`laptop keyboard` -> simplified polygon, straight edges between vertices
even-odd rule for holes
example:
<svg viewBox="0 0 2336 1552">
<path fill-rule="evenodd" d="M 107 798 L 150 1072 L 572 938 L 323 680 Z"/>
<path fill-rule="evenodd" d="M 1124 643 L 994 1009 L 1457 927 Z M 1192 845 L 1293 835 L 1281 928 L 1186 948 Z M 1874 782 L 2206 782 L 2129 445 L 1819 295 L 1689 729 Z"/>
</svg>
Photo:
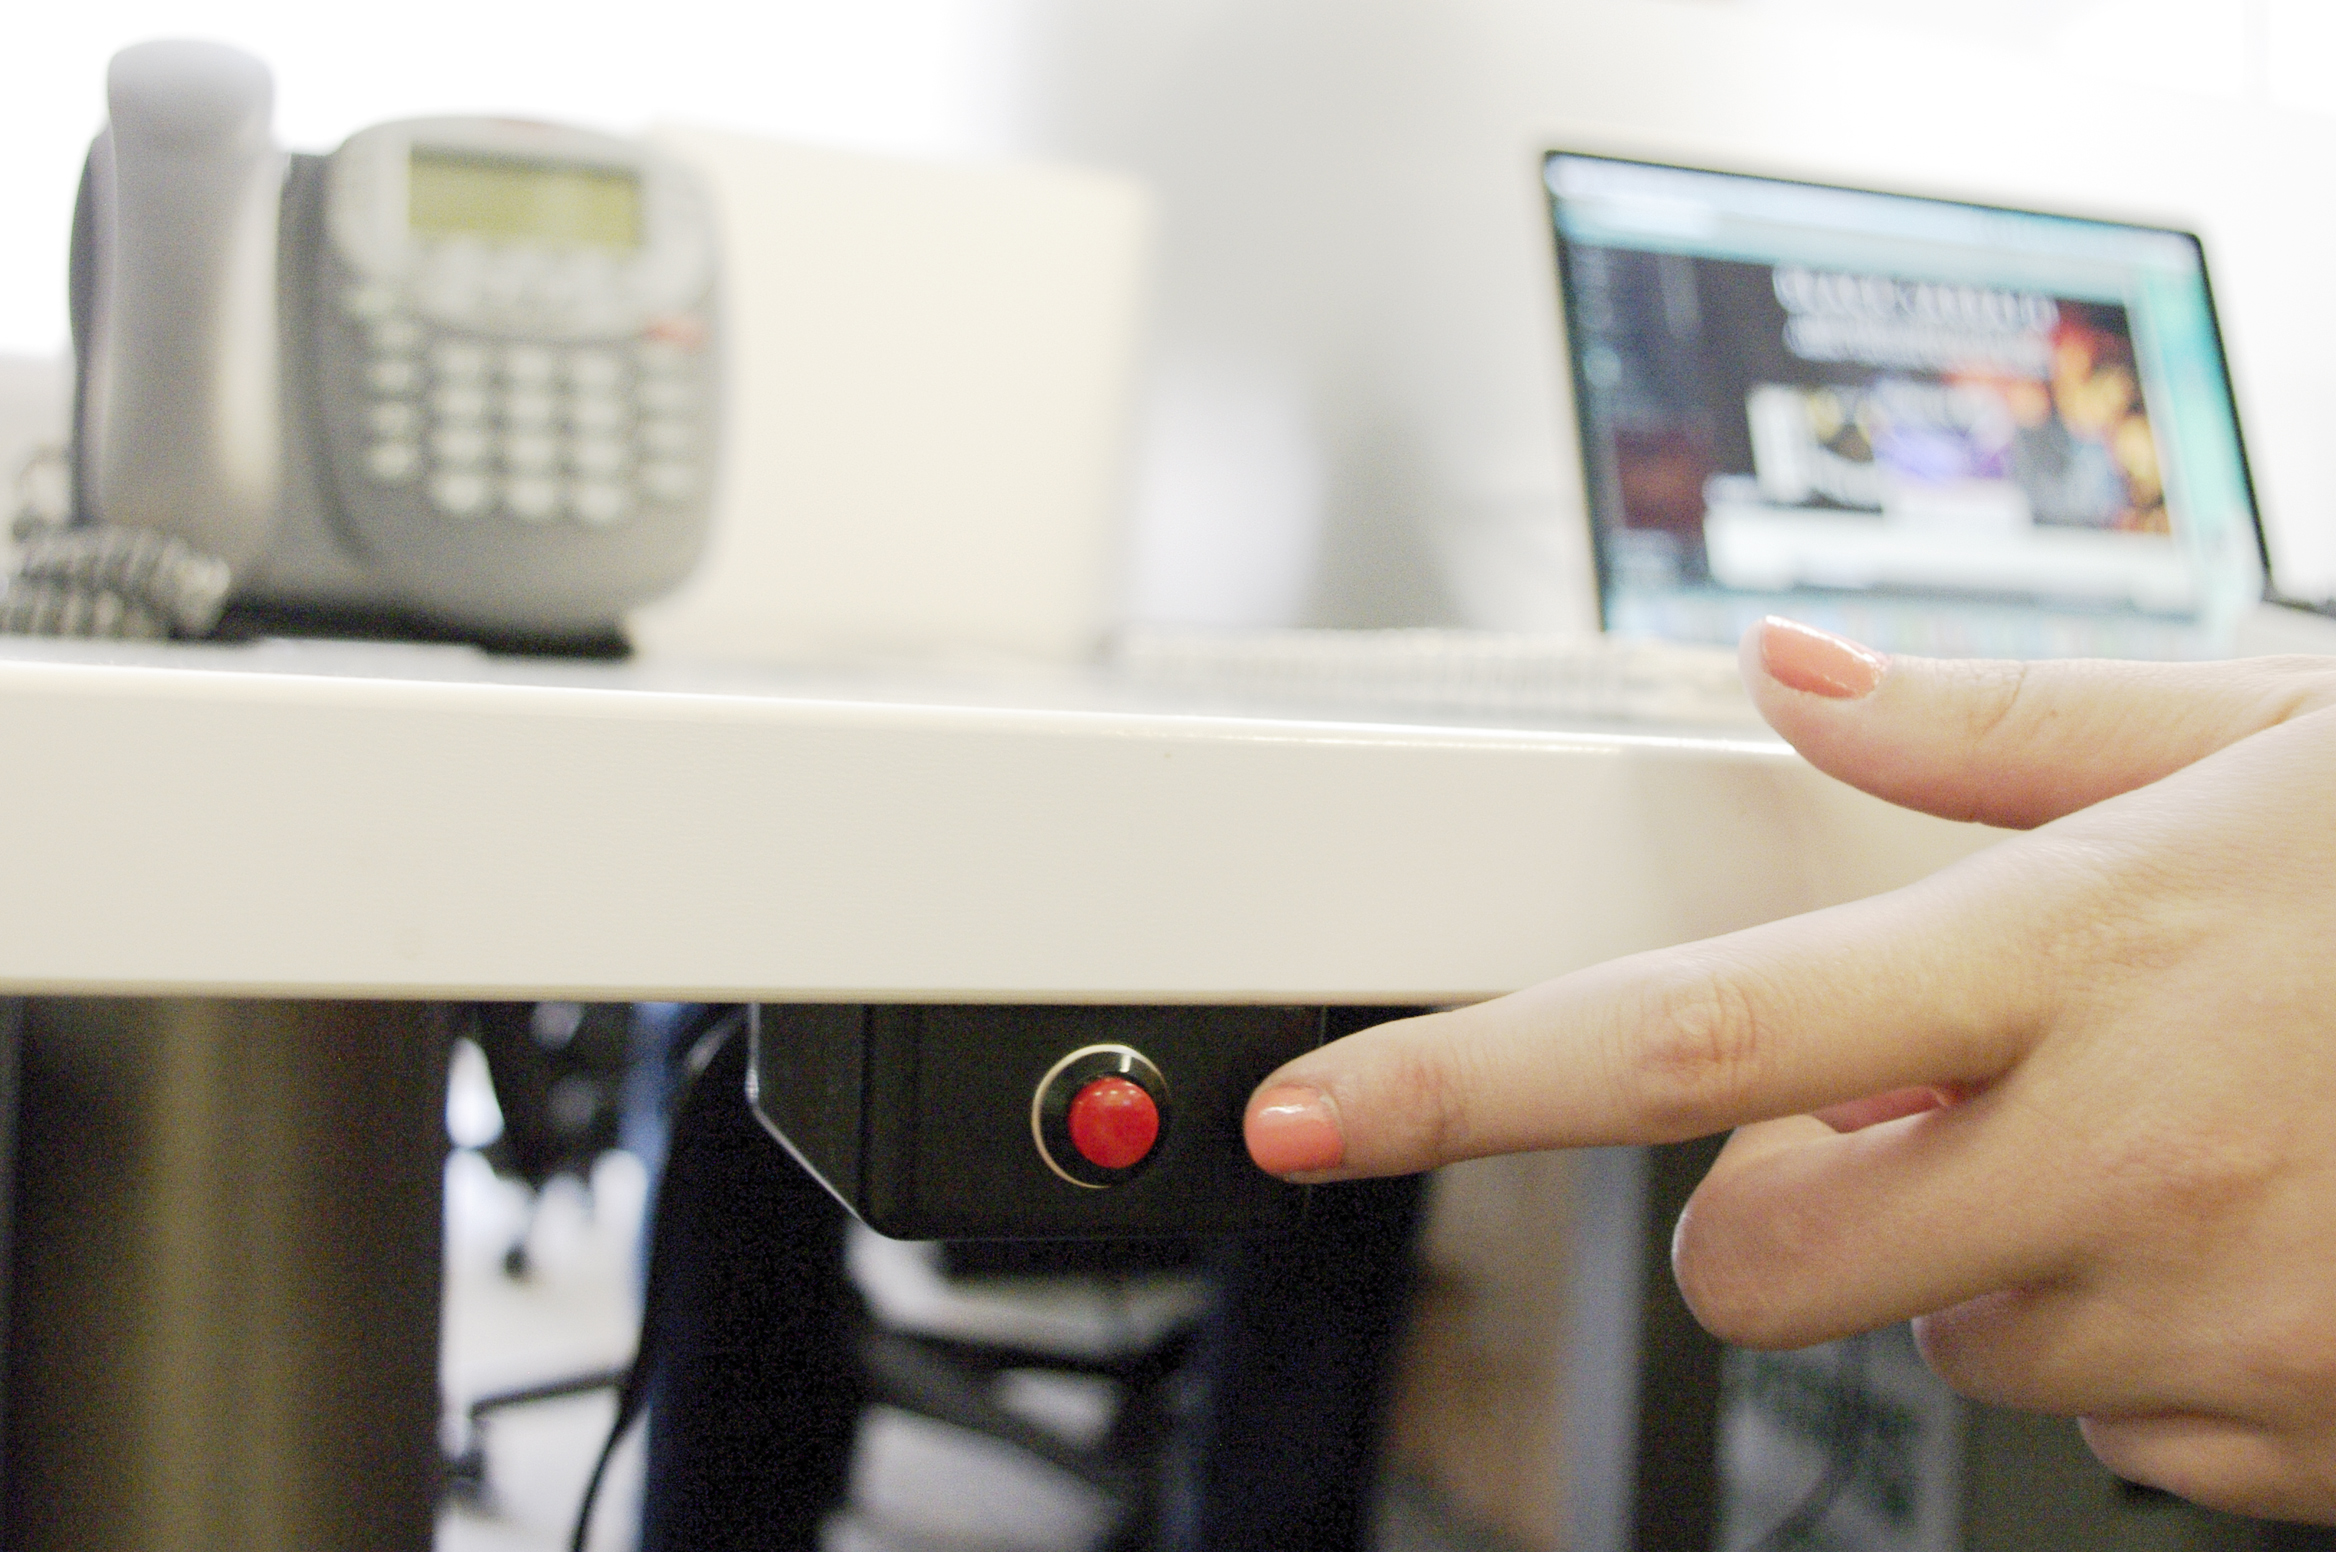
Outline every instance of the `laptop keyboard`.
<svg viewBox="0 0 2336 1552">
<path fill-rule="evenodd" d="M 1579 721 L 1731 728 L 1764 726 L 1741 683 L 1734 649 L 1607 636 L 1571 636 L 1433 629 L 1369 630 L 1217 630 L 1141 627 L 1122 633 L 1115 652 L 1119 670 L 1138 685 L 1252 705 L 1336 709 L 1352 715 L 1372 710 L 1476 715 L 1504 720 Z"/>
</svg>

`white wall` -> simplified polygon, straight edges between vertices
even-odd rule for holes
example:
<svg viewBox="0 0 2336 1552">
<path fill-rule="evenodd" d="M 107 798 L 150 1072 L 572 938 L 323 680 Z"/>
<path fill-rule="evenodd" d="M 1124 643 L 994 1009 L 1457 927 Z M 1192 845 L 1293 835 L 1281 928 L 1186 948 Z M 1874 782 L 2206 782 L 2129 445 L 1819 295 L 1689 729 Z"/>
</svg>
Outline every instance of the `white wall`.
<svg viewBox="0 0 2336 1552">
<path fill-rule="evenodd" d="M 725 428 L 716 507 L 704 557 L 683 587 L 628 617 L 628 636 L 646 656 L 764 660 L 970 651 L 1072 661 L 1094 655 L 1114 623 L 1118 521 L 1151 237 L 1149 199 L 1131 180 L 1087 170 L 951 163 L 808 148 L 712 131 L 663 129 L 658 140 L 707 179 L 724 227 Z"/>
<path fill-rule="evenodd" d="M 1533 153 L 1558 144 L 2189 225 L 2207 238 L 2265 503 L 2298 580 L 2336 575 L 2336 375 L 2336 290 L 2323 281 L 2336 231 L 2322 187 L 2336 168 L 2336 42 L 2324 0 L 1742 0 L 1155 0 L 1137 7 L 1040 0 L 1028 133 L 1034 143 L 1135 168 L 1160 184 L 1166 235 L 1160 350 L 1137 523 L 1133 608 L 1142 617 L 1247 622 L 1582 624 L 1588 617 L 1581 504 L 1554 338 L 1554 289 Z"/>
</svg>

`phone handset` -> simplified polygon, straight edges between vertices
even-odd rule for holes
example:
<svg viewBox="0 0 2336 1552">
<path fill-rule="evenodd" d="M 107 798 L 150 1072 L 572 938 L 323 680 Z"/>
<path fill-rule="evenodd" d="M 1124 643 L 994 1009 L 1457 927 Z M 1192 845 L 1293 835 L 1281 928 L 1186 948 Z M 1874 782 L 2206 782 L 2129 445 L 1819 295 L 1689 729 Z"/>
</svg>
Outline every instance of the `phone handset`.
<svg viewBox="0 0 2336 1552">
<path fill-rule="evenodd" d="M 232 47 L 170 39 L 137 45 L 116 54 L 107 73 L 109 125 L 91 147 L 76 224 L 72 269 L 77 386 L 75 411 L 77 508 L 107 525 L 165 533 L 238 569 L 265 552 L 277 522 L 282 443 L 278 381 L 278 215 L 286 158 L 271 138 L 273 84 L 265 65 Z"/>
</svg>

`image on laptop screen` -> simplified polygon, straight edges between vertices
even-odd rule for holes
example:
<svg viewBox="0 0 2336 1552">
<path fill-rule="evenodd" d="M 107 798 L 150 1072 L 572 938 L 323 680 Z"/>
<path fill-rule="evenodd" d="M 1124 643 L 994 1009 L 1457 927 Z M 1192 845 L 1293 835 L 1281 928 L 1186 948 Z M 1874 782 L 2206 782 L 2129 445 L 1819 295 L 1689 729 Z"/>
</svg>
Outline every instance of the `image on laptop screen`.
<svg viewBox="0 0 2336 1552">
<path fill-rule="evenodd" d="M 1561 153 L 1546 159 L 1605 626 L 1611 632 L 1727 644 L 1764 613 L 1782 613 L 1890 649 L 1953 655 L 2195 657 L 2224 653 L 2238 616 L 2263 596 L 2257 518 L 2199 241 L 2177 231 Z"/>
</svg>

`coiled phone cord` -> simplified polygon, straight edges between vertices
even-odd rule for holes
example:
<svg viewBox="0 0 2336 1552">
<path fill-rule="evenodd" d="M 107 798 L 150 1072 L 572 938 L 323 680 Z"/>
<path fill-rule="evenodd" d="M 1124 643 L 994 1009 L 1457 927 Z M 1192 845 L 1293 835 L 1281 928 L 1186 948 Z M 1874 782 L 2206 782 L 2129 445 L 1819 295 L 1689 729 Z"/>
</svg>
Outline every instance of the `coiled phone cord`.
<svg viewBox="0 0 2336 1552">
<path fill-rule="evenodd" d="M 80 525 L 34 534 L 23 543 L 15 571 L 0 594 L 0 634 L 127 639 L 199 638 L 209 633 L 224 608 L 231 580 L 227 564 L 172 537 L 145 530 L 105 525 Z"/>
<path fill-rule="evenodd" d="M 153 531 L 100 523 L 60 522 L 44 511 L 35 489 L 44 462 L 62 453 L 43 448 L 20 471 L 14 533 L 20 545 L 16 566 L 0 589 L 0 634 L 117 639 L 193 639 L 209 635 L 225 608 L 233 577 L 228 563 L 172 536 Z"/>
</svg>

